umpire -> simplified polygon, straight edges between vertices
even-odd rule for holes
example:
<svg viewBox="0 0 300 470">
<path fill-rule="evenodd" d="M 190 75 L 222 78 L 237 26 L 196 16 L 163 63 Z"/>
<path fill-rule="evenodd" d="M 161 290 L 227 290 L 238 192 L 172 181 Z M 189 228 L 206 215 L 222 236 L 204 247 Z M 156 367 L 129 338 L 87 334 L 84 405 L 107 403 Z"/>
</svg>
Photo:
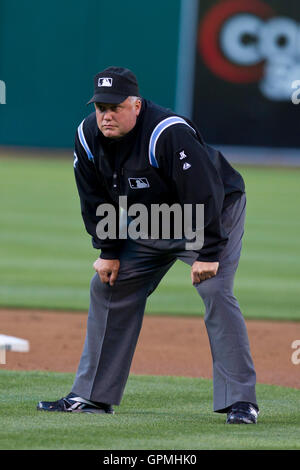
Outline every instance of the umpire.
<svg viewBox="0 0 300 470">
<path fill-rule="evenodd" d="M 255 394 L 256 376 L 250 351 L 246 326 L 237 301 L 233 293 L 234 277 L 239 263 L 244 227 L 246 199 L 244 183 L 240 174 L 234 170 L 221 153 L 207 145 L 194 124 L 187 119 L 140 96 L 136 77 L 130 70 L 119 67 L 110 67 L 94 76 L 94 95 L 89 102 L 94 104 L 95 111 L 86 117 L 78 128 L 75 139 L 74 170 L 86 230 L 91 235 L 93 246 L 102 252 L 94 264 L 95 274 L 91 282 L 89 311 L 85 344 L 71 393 L 55 402 L 39 402 L 37 410 L 98 413 L 114 413 L 112 405 L 120 405 L 141 327 L 147 298 L 178 258 L 191 266 L 191 280 L 205 304 L 205 323 L 210 342 L 213 364 L 213 408 L 215 412 L 227 413 L 226 423 L 256 423 L 259 412 Z M 126 196 L 128 207 L 140 202 L 149 208 L 155 204 L 179 204 L 204 205 L 204 241 L 199 249 L 186 249 L 186 237 L 176 238 L 171 230 L 170 239 L 145 237 L 102 237 L 99 233 L 99 223 L 103 218 L 103 212 L 99 212 L 100 205 L 107 204 L 119 211 L 120 196 Z M 192 229 L 197 229 L 194 216 Z"/>
</svg>

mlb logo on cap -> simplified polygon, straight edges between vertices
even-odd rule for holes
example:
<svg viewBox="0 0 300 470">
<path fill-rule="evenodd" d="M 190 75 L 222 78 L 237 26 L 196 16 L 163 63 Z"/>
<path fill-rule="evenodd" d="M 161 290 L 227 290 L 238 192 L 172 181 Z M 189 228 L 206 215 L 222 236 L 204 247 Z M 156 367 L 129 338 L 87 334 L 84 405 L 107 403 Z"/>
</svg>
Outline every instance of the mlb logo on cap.
<svg viewBox="0 0 300 470">
<path fill-rule="evenodd" d="M 139 97 L 139 90 L 136 76 L 128 69 L 120 67 L 109 67 L 94 76 L 94 94 L 87 104 L 94 103 L 102 103 L 119 104 L 125 100 L 130 96 L 135 96 Z"/>
<path fill-rule="evenodd" d="M 99 78 L 98 81 L 98 87 L 111 87 L 112 85 L 113 80 L 112 78 L 108 78 L 104 77 L 106 78 Z"/>
</svg>

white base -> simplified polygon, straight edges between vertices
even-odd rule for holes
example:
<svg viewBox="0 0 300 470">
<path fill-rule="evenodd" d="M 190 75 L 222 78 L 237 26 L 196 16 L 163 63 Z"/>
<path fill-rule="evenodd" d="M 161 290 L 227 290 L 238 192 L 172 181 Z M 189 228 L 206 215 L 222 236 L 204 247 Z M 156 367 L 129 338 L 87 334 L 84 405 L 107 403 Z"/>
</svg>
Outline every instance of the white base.
<svg viewBox="0 0 300 470">
<path fill-rule="evenodd" d="M 11 336 L 3 335 L 5 334 L 0 334 L 0 349 L 4 350 L 8 350 L 18 352 L 28 352 L 29 350 L 29 341 L 27 340 Z"/>
</svg>

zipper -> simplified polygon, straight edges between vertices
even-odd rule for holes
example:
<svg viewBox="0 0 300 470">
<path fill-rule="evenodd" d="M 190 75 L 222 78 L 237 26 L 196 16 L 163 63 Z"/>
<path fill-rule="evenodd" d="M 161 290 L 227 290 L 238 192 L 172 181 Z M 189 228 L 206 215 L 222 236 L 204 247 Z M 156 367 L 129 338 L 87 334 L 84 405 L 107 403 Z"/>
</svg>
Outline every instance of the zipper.
<svg viewBox="0 0 300 470">
<path fill-rule="evenodd" d="M 123 181 L 124 171 L 123 167 L 121 167 L 120 172 L 121 172 L 120 185 L 120 194 L 124 194 L 124 183 Z"/>
<path fill-rule="evenodd" d="M 113 174 L 113 190 L 116 191 L 118 190 L 118 176 L 116 170 Z"/>
<path fill-rule="evenodd" d="M 117 171 L 114 171 L 113 176 L 113 190 L 117 192 L 118 190 L 121 194 L 122 184 L 122 178 L 124 174 L 124 169 L 122 168 L 121 167 L 120 172 L 121 178 L 118 178 L 118 174 Z"/>
</svg>

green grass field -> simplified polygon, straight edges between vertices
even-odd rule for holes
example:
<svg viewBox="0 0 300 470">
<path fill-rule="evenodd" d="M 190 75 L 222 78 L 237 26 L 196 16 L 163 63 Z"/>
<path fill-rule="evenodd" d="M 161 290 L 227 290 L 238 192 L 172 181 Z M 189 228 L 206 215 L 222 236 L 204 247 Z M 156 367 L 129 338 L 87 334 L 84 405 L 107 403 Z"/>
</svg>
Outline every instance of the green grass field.
<svg viewBox="0 0 300 470">
<path fill-rule="evenodd" d="M 1 185 L 0 190 L 1 221 L 0 244 L 0 306 L 87 310 L 89 298 L 89 281 L 93 274 L 92 263 L 99 253 L 91 247 L 90 237 L 86 234 L 81 218 L 78 199 L 73 174 L 72 159 L 46 158 L 15 158 L 10 156 L 0 158 Z M 245 179 L 248 198 L 248 209 L 243 253 L 236 279 L 236 292 L 245 318 L 258 318 L 292 320 L 300 320 L 299 282 L 300 278 L 300 238 L 298 233 L 300 225 L 298 201 L 300 200 L 299 169 L 239 168 Z M 203 306 L 191 284 L 189 267 L 179 261 L 173 266 L 147 304 L 147 313 L 162 313 L 176 315 L 203 315 Z"/>
<path fill-rule="evenodd" d="M 242 449 L 255 450 L 300 449 L 299 432 L 300 420 L 299 391 L 282 387 L 261 385 L 257 387 L 258 398 L 262 411 L 257 425 L 225 425 L 225 414 L 212 413 L 212 385 L 210 380 L 172 377 L 130 376 L 122 404 L 116 408 L 116 415 L 95 415 L 40 412 L 36 410 L 36 404 L 42 399 L 54 399 L 64 395 L 69 390 L 73 380 L 73 374 L 30 372 L 19 373 L 1 370 L 0 375 L 0 388 L 5 391 L 5 395 L 1 393 L 1 416 L 0 449 L 57 449 L 61 450 L 72 449 L 78 450 L 83 449 L 95 450 L 105 449 L 130 450 L 145 449 L 155 450 Z"/>
</svg>

